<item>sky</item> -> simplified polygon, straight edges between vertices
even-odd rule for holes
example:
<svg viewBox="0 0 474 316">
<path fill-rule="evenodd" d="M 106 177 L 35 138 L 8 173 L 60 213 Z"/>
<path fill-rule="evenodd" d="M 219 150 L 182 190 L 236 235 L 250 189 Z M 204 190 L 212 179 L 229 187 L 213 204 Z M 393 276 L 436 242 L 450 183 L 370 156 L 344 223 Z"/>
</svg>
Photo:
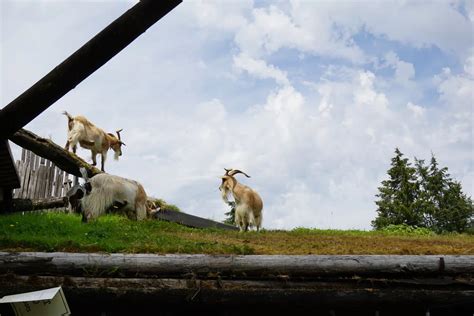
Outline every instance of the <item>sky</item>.
<svg viewBox="0 0 474 316">
<path fill-rule="evenodd" d="M 474 1 L 287 1 L 215 0 L 210 1 L 184 1 L 111 60 L 31 122 L 25 128 L 62 146 L 67 142 L 67 120 L 61 113 L 65 110 L 74 115 L 84 115 L 99 127 L 111 132 L 123 127 L 122 138 L 126 145 L 119 161 L 114 161 L 110 153 L 106 165 L 107 172 L 139 181 L 150 196 L 164 199 L 188 213 L 220 221 L 230 209 L 221 199 L 218 187 L 225 168 L 241 169 L 252 178 L 238 177 L 240 182 L 258 191 L 264 202 L 263 227 L 269 229 L 291 229 L 297 227 L 344 229 L 371 229 L 371 222 L 376 216 L 376 195 L 389 167 L 396 147 L 413 163 L 414 158 L 429 160 L 433 153 L 469 197 L 474 193 L 474 152 L 473 129 L 474 85 Z M 134 5 L 134 1 L 28 0 L 1 0 L 0 4 L 1 22 L 0 107 L 7 105 L 110 23 Z M 80 148 L 77 154 L 90 162 L 90 152 Z M 19 148 L 11 145 L 15 158 L 19 158 Z"/>
</svg>

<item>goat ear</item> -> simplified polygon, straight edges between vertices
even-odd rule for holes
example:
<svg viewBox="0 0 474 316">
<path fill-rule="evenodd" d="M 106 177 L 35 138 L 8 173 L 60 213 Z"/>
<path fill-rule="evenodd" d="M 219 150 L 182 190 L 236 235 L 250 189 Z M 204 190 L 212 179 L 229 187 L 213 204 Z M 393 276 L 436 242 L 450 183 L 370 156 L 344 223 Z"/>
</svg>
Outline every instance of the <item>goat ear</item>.
<svg viewBox="0 0 474 316">
<path fill-rule="evenodd" d="M 86 182 L 84 185 L 85 191 L 86 189 L 86 194 L 89 194 L 92 190 L 92 186 L 90 182 Z"/>
<path fill-rule="evenodd" d="M 124 146 L 126 146 L 126 144 L 124 142 L 120 141 L 119 142 L 120 144 Z"/>
</svg>

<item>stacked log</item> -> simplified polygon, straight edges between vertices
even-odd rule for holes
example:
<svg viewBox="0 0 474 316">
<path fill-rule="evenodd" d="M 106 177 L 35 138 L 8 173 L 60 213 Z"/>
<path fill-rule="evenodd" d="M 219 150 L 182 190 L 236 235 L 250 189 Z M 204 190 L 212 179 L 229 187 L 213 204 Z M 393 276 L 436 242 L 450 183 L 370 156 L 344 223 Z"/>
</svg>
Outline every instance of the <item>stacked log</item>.
<svg viewBox="0 0 474 316">
<path fill-rule="evenodd" d="M 222 308 L 231 306 L 236 310 L 253 302 L 261 308 L 283 310 L 291 304 L 313 308 L 313 310 L 351 308 L 362 308 L 374 310 L 389 309 L 399 311 L 418 307 L 424 310 L 451 307 L 463 310 L 474 309 L 474 256 L 391 256 L 373 255 L 313 256 L 253 255 L 249 256 L 219 255 L 94 254 L 72 253 L 16 253 L 0 252 L 0 296 L 62 285 L 67 298 L 79 311 L 85 302 L 99 305 L 102 311 L 127 310 L 145 308 L 155 308 L 161 305 L 180 309 L 191 305 L 197 308 Z"/>
</svg>

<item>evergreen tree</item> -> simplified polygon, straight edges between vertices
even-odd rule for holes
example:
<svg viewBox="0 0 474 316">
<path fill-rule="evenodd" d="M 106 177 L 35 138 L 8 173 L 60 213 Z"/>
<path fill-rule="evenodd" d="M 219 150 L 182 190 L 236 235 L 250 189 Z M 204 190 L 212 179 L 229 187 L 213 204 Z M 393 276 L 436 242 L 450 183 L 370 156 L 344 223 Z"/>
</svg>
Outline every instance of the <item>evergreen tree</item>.
<svg viewBox="0 0 474 316">
<path fill-rule="evenodd" d="M 416 212 L 416 205 L 418 190 L 418 184 L 416 176 L 416 169 L 412 167 L 407 158 L 403 158 L 403 155 L 397 147 L 395 151 L 396 156 L 391 161 L 391 167 L 388 171 L 389 179 L 382 181 L 382 186 L 378 188 L 379 192 L 376 196 L 380 199 L 374 203 L 378 206 L 377 210 L 378 216 L 371 224 L 377 229 L 393 224 L 405 224 L 413 226 L 419 226 L 422 222 L 422 217 L 419 212 Z"/>
<path fill-rule="evenodd" d="M 464 194 L 460 183 L 452 179 L 448 173 L 448 168 L 439 168 L 436 158 L 432 154 L 428 175 L 424 184 L 430 197 L 432 206 L 425 210 L 426 226 L 438 232 L 449 231 L 453 231 L 462 232 L 469 228 L 472 222 L 473 212 L 473 207 L 472 200 Z"/>
<path fill-rule="evenodd" d="M 431 177 L 430 167 L 426 166 L 424 160 L 419 160 L 415 158 L 415 162 L 416 170 L 418 177 L 418 197 L 416 205 L 417 212 L 423 214 L 423 227 L 433 227 L 435 224 L 434 214 L 436 213 L 437 205 L 434 193 L 439 185 L 431 182 L 435 179 Z"/>
<path fill-rule="evenodd" d="M 224 223 L 231 225 L 234 225 L 235 223 L 235 202 L 232 201 L 227 204 L 231 207 L 231 209 L 230 211 L 225 213 L 226 217 L 227 216 L 225 220 L 224 219 Z"/>
<path fill-rule="evenodd" d="M 435 156 L 431 158 L 430 165 L 426 166 L 424 160 L 415 159 L 415 168 L 411 167 L 409 162 L 397 148 L 395 152 L 396 156 L 392 160 L 391 167 L 388 172 L 389 180 L 383 181 L 376 196 L 380 198 L 376 203 L 378 216 L 372 223 L 375 229 L 379 229 L 392 224 L 407 224 L 413 226 L 427 227 L 437 232 L 452 231 L 462 232 L 471 229 L 474 222 L 474 206 L 471 198 L 466 196 L 462 191 L 461 184 L 451 178 L 446 167 L 440 168 Z"/>
</svg>

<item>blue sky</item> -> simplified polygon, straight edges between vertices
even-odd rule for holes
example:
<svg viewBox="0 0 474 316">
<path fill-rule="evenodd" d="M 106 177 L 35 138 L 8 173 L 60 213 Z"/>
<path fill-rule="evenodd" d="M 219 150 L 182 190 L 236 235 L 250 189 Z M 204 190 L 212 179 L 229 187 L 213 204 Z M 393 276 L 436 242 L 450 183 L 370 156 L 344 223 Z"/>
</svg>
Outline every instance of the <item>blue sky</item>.
<svg viewBox="0 0 474 316">
<path fill-rule="evenodd" d="M 259 191 L 264 201 L 264 227 L 289 229 L 294 227 L 343 228 L 370 229 L 370 222 L 375 216 L 375 196 L 397 146 L 409 158 L 429 159 L 432 152 L 462 185 L 465 193 L 473 196 L 474 9 L 471 1 L 185 1 L 100 69 L 29 124 L 27 128 L 62 145 L 66 142 L 66 118 L 60 114 L 64 109 L 74 115 L 82 114 L 107 131 L 123 128 L 123 139 L 127 143 L 120 161 L 107 160 L 108 172 L 140 181 L 149 195 L 165 199 L 192 214 L 222 220 L 227 209 L 217 190 L 224 167 L 240 168 L 253 177 L 241 181 Z M 135 1 L 51 1 L 3 0 L 1 4 L 1 104 L 6 105 L 130 7 Z M 80 150 L 79 155 L 90 160 L 88 151 Z"/>
</svg>

